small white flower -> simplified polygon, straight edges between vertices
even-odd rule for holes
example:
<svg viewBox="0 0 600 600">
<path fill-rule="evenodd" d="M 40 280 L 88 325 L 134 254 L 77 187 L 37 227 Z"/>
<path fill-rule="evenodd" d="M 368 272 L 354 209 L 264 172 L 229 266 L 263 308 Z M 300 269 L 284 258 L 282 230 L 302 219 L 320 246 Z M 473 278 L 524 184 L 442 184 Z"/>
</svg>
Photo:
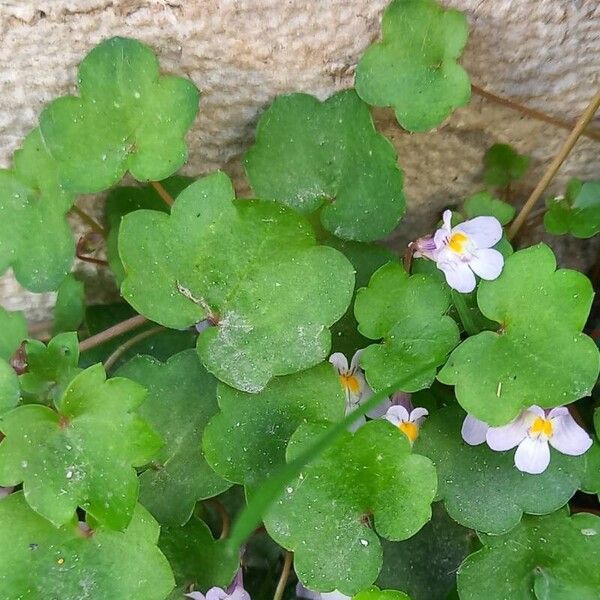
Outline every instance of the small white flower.
<svg viewBox="0 0 600 600">
<path fill-rule="evenodd" d="M 346 415 L 349 414 L 373 395 L 373 391 L 366 381 L 363 370 L 359 367 L 359 361 L 363 350 L 359 350 L 354 354 L 349 366 L 347 359 L 342 353 L 336 352 L 330 356 L 329 361 L 335 368 L 338 374 L 340 382 L 345 392 L 346 398 Z M 390 400 L 386 399 L 381 404 L 367 413 L 370 418 L 378 418 L 384 414 L 390 404 Z M 356 431 L 360 426 L 366 422 L 366 418 L 362 417 L 351 426 L 351 431 Z"/>
<path fill-rule="evenodd" d="M 420 428 L 428 413 L 427 409 L 420 407 L 415 408 L 409 411 L 404 405 L 394 405 L 389 407 L 385 415 L 385 419 L 391 423 L 403 432 L 412 444 L 418 437 Z"/>
<path fill-rule="evenodd" d="M 517 447 L 514 459 L 515 465 L 520 471 L 532 474 L 540 474 L 548 467 L 550 460 L 550 446 L 564 454 L 575 456 L 583 454 L 591 447 L 592 441 L 588 434 L 574 420 L 566 407 L 560 407 L 545 411 L 541 407 L 534 405 L 524 411 L 513 422 L 501 427 L 490 427 L 486 436 L 487 443 L 493 450 L 504 451 Z"/>
<path fill-rule="evenodd" d="M 427 258 L 436 262 L 437 266 L 444 274 L 448 285 L 459 292 L 466 293 L 473 291 L 476 286 L 475 274 L 483 279 L 490 280 L 496 279 L 501 273 L 504 263 L 504 259 L 501 253 L 492 248 L 502 237 L 502 226 L 495 217 L 481 216 L 463 222 L 454 227 L 451 226 L 452 211 L 446 210 L 443 214 L 443 227 L 437 230 L 433 237 L 421 238 L 414 243 L 415 251 L 413 256 Z"/>
<path fill-rule="evenodd" d="M 250 596 L 243 586 L 243 578 L 241 569 L 240 568 L 230 586 L 225 590 L 219 587 L 214 587 L 210 589 L 204 594 L 198 591 L 193 591 L 184 595 L 184 596 L 193 600 L 251 600 Z"/>
<path fill-rule="evenodd" d="M 467 414 L 463 422 L 461 430 L 461 436 L 466 443 L 472 446 L 480 445 L 486 441 L 486 436 L 489 429 L 489 425 L 469 414 Z"/>
<path fill-rule="evenodd" d="M 332 592 L 321 593 L 312 591 L 303 586 L 299 581 L 296 587 L 296 596 L 299 598 L 304 598 L 308 600 L 351 600 L 351 597 L 347 596 L 336 590 Z"/>
</svg>

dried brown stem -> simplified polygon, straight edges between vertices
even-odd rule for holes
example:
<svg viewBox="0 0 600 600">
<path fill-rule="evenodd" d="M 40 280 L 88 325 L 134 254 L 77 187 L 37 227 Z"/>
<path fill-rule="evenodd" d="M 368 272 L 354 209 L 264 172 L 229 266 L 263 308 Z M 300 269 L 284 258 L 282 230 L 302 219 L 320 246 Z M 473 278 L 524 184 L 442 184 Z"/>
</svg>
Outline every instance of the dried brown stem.
<svg viewBox="0 0 600 600">
<path fill-rule="evenodd" d="M 174 203 L 174 199 L 159 182 L 155 181 L 150 182 L 151 185 L 162 199 L 168 206 L 172 206 Z"/>
<path fill-rule="evenodd" d="M 537 120 L 543 121 L 564 129 L 571 130 L 574 128 L 575 124 L 535 109 L 530 108 L 519 103 L 511 99 L 494 93 L 484 89 L 474 84 L 471 85 L 473 93 L 496 103 L 512 109 Z M 580 134 L 596 141 L 600 141 L 600 132 L 592 130 L 584 131 Z"/>
<path fill-rule="evenodd" d="M 104 364 L 105 371 L 108 372 L 125 352 L 143 340 L 165 329 L 163 326 L 157 326 L 139 333 L 127 340 L 117 348 L 115 350 L 106 360 Z"/>
<path fill-rule="evenodd" d="M 149 321 L 146 318 L 140 315 L 136 315 L 90 337 L 80 342 L 80 351 L 83 352 L 99 345 L 122 334 L 137 328 Z"/>
<path fill-rule="evenodd" d="M 221 532 L 219 539 L 225 539 L 229 534 L 231 523 L 231 519 L 229 514 L 223 503 L 215 498 L 208 500 L 218 513 L 221 520 L 222 527 Z"/>
<path fill-rule="evenodd" d="M 586 108 L 550 165 L 511 225 L 508 234 L 508 239 L 513 239 L 521 228 L 530 213 L 560 168 L 584 130 L 587 125 L 593 118 L 600 105 L 600 89 Z"/>
<path fill-rule="evenodd" d="M 283 596 L 287 583 L 291 569 L 293 557 L 292 553 L 288 551 L 285 552 L 284 562 L 282 570 L 277 586 L 276 590 L 273 597 L 273 600 L 281 600 Z"/>
<path fill-rule="evenodd" d="M 89 215 L 84 211 L 77 206 L 78 205 L 74 205 L 71 209 L 72 212 L 79 216 L 80 219 L 86 224 L 95 232 L 102 236 L 106 240 L 106 232 L 104 228 Z"/>
</svg>

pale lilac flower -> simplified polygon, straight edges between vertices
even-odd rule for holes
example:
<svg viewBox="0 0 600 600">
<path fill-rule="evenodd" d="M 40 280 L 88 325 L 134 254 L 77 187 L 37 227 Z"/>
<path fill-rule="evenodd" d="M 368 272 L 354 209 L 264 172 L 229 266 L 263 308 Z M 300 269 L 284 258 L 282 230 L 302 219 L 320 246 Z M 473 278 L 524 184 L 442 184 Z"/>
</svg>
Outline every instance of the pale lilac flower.
<svg viewBox="0 0 600 600">
<path fill-rule="evenodd" d="M 363 350 L 359 350 L 353 355 L 350 365 L 348 365 L 348 360 L 342 353 L 336 352 L 330 356 L 329 361 L 335 368 L 338 374 L 340 382 L 345 392 L 346 398 L 346 415 L 351 413 L 373 395 L 373 391 L 366 381 L 363 370 L 359 367 L 359 361 Z M 367 413 L 370 418 L 377 418 L 384 415 L 390 403 L 389 399 L 385 399 L 382 403 Z M 356 431 L 360 426 L 366 422 L 365 417 L 360 417 L 350 428 L 351 431 Z"/>
<path fill-rule="evenodd" d="M 427 409 L 420 407 L 415 408 L 409 411 L 405 406 L 399 405 L 394 405 L 389 407 L 385 415 L 385 419 L 403 432 L 412 444 L 418 437 L 420 428 L 428 413 Z"/>
<path fill-rule="evenodd" d="M 480 445 L 486 441 L 486 436 L 490 426 L 486 423 L 469 414 L 467 414 L 463 422 L 461 430 L 461 436 L 466 443 L 472 446 Z"/>
<path fill-rule="evenodd" d="M 214 587 L 210 589 L 204 594 L 198 591 L 191 592 L 183 595 L 194 600 L 251 600 L 250 596 L 243 586 L 242 570 L 240 568 L 239 570 L 230 586 L 225 590 L 219 587 Z"/>
<path fill-rule="evenodd" d="M 6 497 L 11 494 L 14 489 L 14 487 L 0 487 L 0 499 Z"/>
<path fill-rule="evenodd" d="M 501 427 L 490 427 L 486 436 L 486 440 L 491 449 L 498 451 L 504 451 L 517 447 L 514 459 L 515 465 L 520 471 L 532 474 L 540 474 L 548 467 L 550 460 L 550 450 L 549 445 L 564 454 L 575 456 L 583 454 L 591 447 L 592 441 L 589 435 L 574 420 L 566 407 L 560 407 L 545 411 L 541 407 L 534 405 L 524 411 L 513 422 Z"/>
<path fill-rule="evenodd" d="M 446 210 L 443 214 L 443 227 L 437 230 L 433 237 L 421 238 L 414 243 L 414 256 L 426 258 L 435 261 L 438 267 L 444 274 L 448 285 L 459 292 L 466 293 L 473 291 L 476 286 L 475 275 L 487 280 L 496 279 L 501 273 L 504 263 L 504 259 L 501 253 L 492 248 L 502 237 L 502 226 L 495 217 L 482 216 L 462 222 L 454 227 L 451 226 L 452 211 Z"/>
<path fill-rule="evenodd" d="M 303 586 L 299 581 L 296 587 L 296 596 L 299 598 L 304 598 L 308 600 L 351 600 L 351 597 L 347 596 L 336 590 L 332 592 L 321 593 L 312 591 Z"/>
</svg>

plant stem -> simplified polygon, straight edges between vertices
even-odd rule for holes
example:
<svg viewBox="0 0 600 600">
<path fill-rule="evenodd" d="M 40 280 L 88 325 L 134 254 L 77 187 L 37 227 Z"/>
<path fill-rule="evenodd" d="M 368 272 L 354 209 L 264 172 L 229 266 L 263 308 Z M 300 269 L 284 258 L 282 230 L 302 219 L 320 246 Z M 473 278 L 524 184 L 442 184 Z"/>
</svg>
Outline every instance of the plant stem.
<svg viewBox="0 0 600 600">
<path fill-rule="evenodd" d="M 471 88 L 474 93 L 480 96 L 496 103 L 520 112 L 525 115 L 544 122 L 569 130 L 573 130 L 574 124 L 543 112 L 523 105 L 509 98 L 488 91 L 472 83 Z M 600 141 L 600 132 L 592 131 L 583 131 L 581 134 L 593 140 Z"/>
<path fill-rule="evenodd" d="M 282 570 L 273 599 L 274 600 L 280 600 L 282 599 L 289 576 L 292 564 L 293 556 L 292 552 L 286 551 L 285 553 L 284 564 Z"/>
<path fill-rule="evenodd" d="M 469 335 L 475 335 L 481 332 L 482 330 L 477 324 L 472 314 L 471 310 L 467 304 L 463 295 L 455 290 L 451 290 L 452 300 L 461 320 L 465 332 Z"/>
<path fill-rule="evenodd" d="M 128 350 L 145 339 L 165 329 L 163 326 L 157 326 L 139 333 L 127 340 L 117 348 L 115 350 L 106 360 L 104 364 L 105 371 L 108 372 L 121 356 Z"/>
<path fill-rule="evenodd" d="M 99 345 L 122 334 L 137 328 L 149 321 L 146 318 L 140 315 L 136 315 L 90 337 L 80 342 L 80 351 L 83 352 Z"/>
<path fill-rule="evenodd" d="M 231 519 L 228 512 L 223 503 L 216 499 L 217 498 L 213 498 L 208 501 L 215 509 L 218 513 L 220 517 L 222 526 L 221 533 L 219 539 L 225 539 L 229 534 L 231 522 Z"/>
<path fill-rule="evenodd" d="M 542 195 L 553 178 L 583 132 L 588 123 L 591 121 L 600 105 L 600 90 L 599 90 L 578 120 L 575 126 L 555 157 L 542 178 L 535 188 L 517 216 L 511 225 L 508 234 L 508 239 L 513 239 Z"/>
<path fill-rule="evenodd" d="M 174 199 L 159 182 L 155 181 L 150 181 L 151 185 L 162 199 L 168 206 L 172 206 L 174 203 Z"/>
<path fill-rule="evenodd" d="M 77 206 L 78 205 L 74 205 L 71 209 L 72 212 L 78 215 L 81 220 L 89 226 L 92 230 L 100 235 L 106 240 L 106 232 L 104 228 L 89 215 L 84 211 Z"/>
</svg>

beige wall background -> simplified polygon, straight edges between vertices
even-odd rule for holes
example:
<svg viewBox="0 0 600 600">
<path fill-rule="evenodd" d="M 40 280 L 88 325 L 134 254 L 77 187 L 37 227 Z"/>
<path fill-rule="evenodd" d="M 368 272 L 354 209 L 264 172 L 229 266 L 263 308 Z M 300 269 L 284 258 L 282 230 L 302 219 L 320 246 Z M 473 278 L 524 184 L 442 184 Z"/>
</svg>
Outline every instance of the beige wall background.
<svg viewBox="0 0 600 600">
<path fill-rule="evenodd" d="M 202 91 L 200 114 L 188 138 L 190 150 L 189 174 L 202 174 L 222 167 L 232 176 L 241 195 L 248 194 L 239 159 L 252 140 L 256 119 L 277 94 L 302 90 L 323 98 L 352 85 L 355 66 L 363 50 L 379 35 L 380 19 L 388 0 L 96 0 L 0 1 L 0 166 L 7 168 L 24 135 L 35 125 L 42 106 L 56 96 L 75 92 L 76 67 L 88 50 L 102 39 L 115 35 L 133 36 L 151 45 L 159 56 L 163 70 L 190 77 Z M 476 84 L 563 119 L 576 119 L 600 85 L 600 3 L 596 0 L 443 0 L 443 4 L 466 11 L 472 29 L 463 62 Z M 430 229 L 443 207 L 455 205 L 481 187 L 481 159 L 486 149 L 495 142 L 507 142 L 533 157 L 533 164 L 524 181 L 515 189 L 515 202 L 523 201 L 568 133 L 475 96 L 470 106 L 456 111 L 438 130 L 425 134 L 407 134 L 398 127 L 389 110 L 375 110 L 377 127 L 395 143 L 404 172 L 409 211 L 394 237 L 400 245 Z M 560 193 L 569 177 L 600 178 L 599 142 L 582 138 L 566 162 L 548 192 Z M 26 293 L 8 273 L 0 279 L 0 301 L 6 308 L 24 310 L 32 321 L 48 317 L 55 295 Z M 557 249 L 562 265 L 588 268 L 596 254 L 595 243 L 552 238 L 536 231 L 534 240 L 543 237 Z M 78 263 L 75 268 L 85 273 L 90 300 L 101 302 L 116 294 L 109 276 Z M 101 198 L 81 198 L 79 205 L 101 215 Z"/>
</svg>

